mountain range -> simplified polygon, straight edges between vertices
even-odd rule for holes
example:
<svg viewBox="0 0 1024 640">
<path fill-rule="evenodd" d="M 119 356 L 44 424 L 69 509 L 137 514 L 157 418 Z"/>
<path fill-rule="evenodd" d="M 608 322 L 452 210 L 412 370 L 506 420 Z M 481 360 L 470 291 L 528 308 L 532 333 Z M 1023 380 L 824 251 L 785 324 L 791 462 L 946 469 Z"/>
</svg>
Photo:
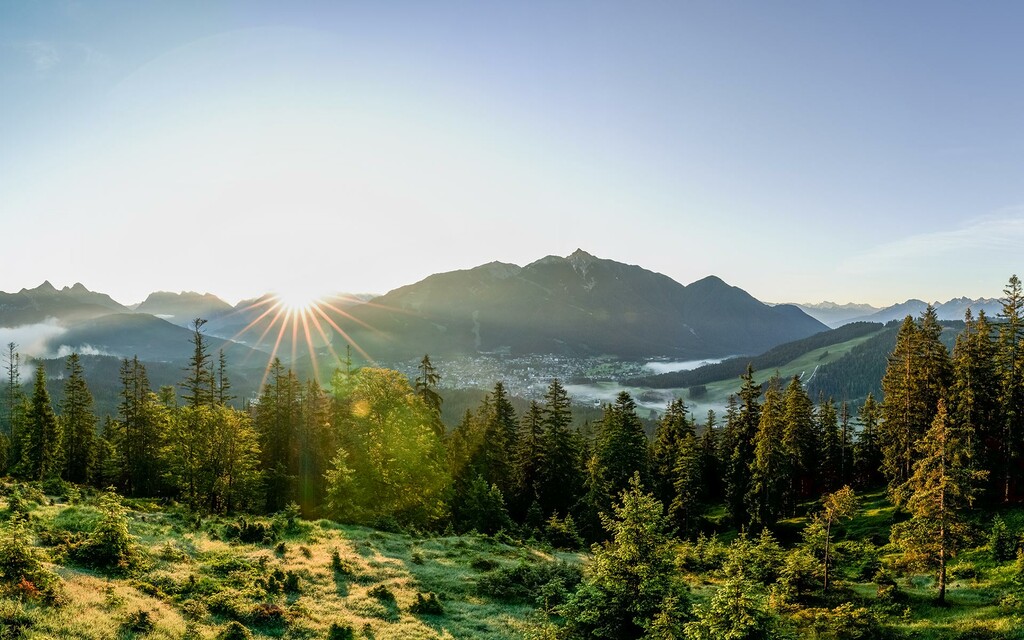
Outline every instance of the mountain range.
<svg viewBox="0 0 1024 640">
<path fill-rule="evenodd" d="M 80 284 L 58 290 L 47 281 L 38 287 L 0 296 L 0 327 L 21 327 L 56 322 L 60 333 L 47 339 L 49 355 L 75 350 L 169 362 L 184 361 L 190 354 L 186 326 L 195 317 L 208 318 L 207 333 L 240 344 L 222 343 L 247 356 L 250 350 L 274 351 L 285 361 L 331 345 L 342 350 L 347 342 L 375 361 L 403 360 L 428 354 L 445 356 L 481 353 L 552 354 L 571 356 L 611 355 L 623 358 L 697 358 L 753 353 L 825 330 L 825 325 L 792 305 L 765 305 L 742 290 L 712 275 L 685 286 L 666 276 L 640 267 L 598 258 L 580 249 L 566 257 L 548 256 L 525 266 L 494 262 L 470 269 L 437 274 L 377 297 L 339 295 L 321 300 L 301 325 L 299 316 L 286 314 L 269 295 L 232 306 L 210 294 L 156 292 L 132 309 Z"/>
<path fill-rule="evenodd" d="M 910 299 L 904 302 L 881 308 L 856 303 L 842 304 L 827 302 L 812 304 L 795 304 L 804 312 L 833 328 L 855 322 L 873 322 L 886 323 L 893 320 L 901 320 L 908 315 L 916 318 L 922 314 L 928 306 L 927 302 L 917 299 Z M 963 320 L 968 307 L 976 317 L 981 309 L 992 319 L 1002 310 L 1002 304 L 998 299 L 986 298 L 973 299 L 961 296 L 945 302 L 933 302 L 939 320 Z"/>
</svg>

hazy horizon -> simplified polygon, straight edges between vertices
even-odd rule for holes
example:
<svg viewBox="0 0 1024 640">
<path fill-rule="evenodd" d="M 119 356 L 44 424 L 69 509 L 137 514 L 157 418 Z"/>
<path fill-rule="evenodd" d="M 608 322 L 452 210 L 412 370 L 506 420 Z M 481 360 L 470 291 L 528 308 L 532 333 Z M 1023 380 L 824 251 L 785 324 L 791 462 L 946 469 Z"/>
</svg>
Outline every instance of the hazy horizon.
<svg viewBox="0 0 1024 640">
<path fill-rule="evenodd" d="M 151 290 L 211 292 L 233 302 L 276 290 L 385 292 L 437 273 L 498 261 L 522 264 L 582 248 L 600 257 L 645 267 L 687 284 L 713 274 L 766 302 L 854 302 L 885 306 L 913 298 L 998 297 L 1024 246 L 1022 87 L 1013 81 L 1024 46 L 1015 30 L 1024 14 L 1020 3 L 636 3 L 570 2 L 557 4 L 188 2 L 145 6 L 119 0 L 91 3 L 65 2 L 7 3 L 0 7 L 0 219 L 6 240 L 0 290 L 16 291 L 48 280 L 59 288 L 79 282 L 125 303 L 141 302 Z"/>
</svg>

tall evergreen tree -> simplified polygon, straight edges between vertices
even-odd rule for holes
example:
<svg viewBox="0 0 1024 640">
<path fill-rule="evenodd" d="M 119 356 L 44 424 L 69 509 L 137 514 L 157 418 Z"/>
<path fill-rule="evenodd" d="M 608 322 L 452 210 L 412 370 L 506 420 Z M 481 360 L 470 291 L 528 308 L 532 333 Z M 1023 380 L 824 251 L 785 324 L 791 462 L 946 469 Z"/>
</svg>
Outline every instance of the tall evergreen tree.
<svg viewBox="0 0 1024 640">
<path fill-rule="evenodd" d="M 978 456 L 977 462 L 980 468 L 991 469 L 1002 469 L 999 441 L 1002 434 L 999 411 L 999 377 L 996 362 L 996 345 L 992 338 L 992 328 L 982 310 L 976 321 L 969 308 L 965 314 L 964 329 L 957 337 L 952 356 L 953 375 L 949 393 L 948 408 L 951 420 L 965 428 L 971 439 L 966 444 L 971 452 Z M 993 473 L 989 479 L 998 483 L 991 495 L 1003 496 L 1003 474 Z"/>
<path fill-rule="evenodd" d="M 230 394 L 231 384 L 227 371 L 227 362 L 224 350 L 220 349 L 218 352 L 218 358 L 216 374 L 214 382 L 214 402 L 222 406 L 226 406 L 236 397 Z"/>
<path fill-rule="evenodd" d="M 61 420 L 66 458 L 64 477 L 72 482 L 81 484 L 87 482 L 90 477 L 92 463 L 93 443 L 96 433 L 97 419 L 93 411 L 93 398 L 85 381 L 83 369 L 78 354 L 73 353 L 68 356 L 66 364 L 68 375 L 64 384 L 64 395 L 61 405 Z"/>
<path fill-rule="evenodd" d="M 41 363 L 37 366 L 33 391 L 26 415 L 20 468 L 23 476 L 32 479 L 41 479 L 58 478 L 64 469 L 63 444 L 60 426 L 54 413 L 46 385 L 45 366 Z"/>
<path fill-rule="evenodd" d="M 783 399 L 784 429 L 782 436 L 782 447 L 788 458 L 792 486 L 787 495 L 786 509 L 792 513 L 797 501 L 809 498 L 820 485 L 820 447 L 815 426 L 813 404 L 798 376 L 794 376 L 786 388 Z"/>
<path fill-rule="evenodd" d="M 751 484 L 750 462 L 754 457 L 755 438 L 760 420 L 761 407 L 759 401 L 761 386 L 754 381 L 752 365 L 748 365 L 746 373 L 741 376 L 742 384 L 739 394 L 739 404 L 733 420 L 727 421 L 726 427 L 729 438 L 733 445 L 729 458 L 726 482 L 727 507 L 734 523 L 741 526 L 750 520 L 745 499 L 750 492 Z"/>
<path fill-rule="evenodd" d="M 654 494 L 664 504 L 670 504 L 674 496 L 675 471 L 681 446 L 685 437 L 694 435 L 694 428 L 687 414 L 686 406 L 682 399 L 676 398 L 669 402 L 664 413 L 657 426 L 652 446 L 653 484 Z"/>
<path fill-rule="evenodd" d="M 5 360 L 5 380 L 3 396 L 3 433 L 8 443 L 7 459 L 9 468 L 15 467 L 21 459 L 21 450 L 23 435 L 25 415 L 27 410 L 26 399 L 21 388 L 20 365 L 20 356 L 15 342 L 11 342 L 6 345 Z"/>
<path fill-rule="evenodd" d="M 786 429 L 784 401 L 778 378 L 774 376 L 768 384 L 761 409 L 759 423 L 754 442 L 754 455 L 750 463 L 751 482 L 747 498 L 748 509 L 753 523 L 763 526 L 772 526 L 784 511 L 792 485 L 791 457 L 785 446 L 784 437 Z"/>
<path fill-rule="evenodd" d="M 258 435 L 261 454 L 261 468 L 265 485 L 266 510 L 271 512 L 281 510 L 295 497 L 294 493 L 298 467 L 296 440 L 301 414 L 300 406 L 301 386 L 295 375 L 290 369 L 286 371 L 279 359 L 275 358 L 270 364 L 269 377 L 253 410 L 253 422 Z"/>
<path fill-rule="evenodd" d="M 838 489 L 841 449 L 841 435 L 837 410 L 832 398 L 819 397 L 816 415 L 816 428 L 821 458 L 821 488 L 829 493 Z"/>
<path fill-rule="evenodd" d="M 192 335 L 190 339 L 193 345 L 193 353 L 185 370 L 187 375 L 182 384 L 182 395 L 187 405 L 196 408 L 200 406 L 214 404 L 216 386 L 213 371 L 213 365 L 208 351 L 208 347 L 202 328 L 208 321 L 201 318 L 196 318 L 191 322 Z"/>
<path fill-rule="evenodd" d="M 644 431 L 642 423 L 636 412 L 636 404 L 628 392 L 622 391 L 617 396 L 614 404 L 607 406 L 599 428 L 595 451 L 607 489 L 611 492 L 609 496 L 609 506 L 612 498 L 627 489 L 630 479 L 634 474 L 638 474 L 642 483 L 650 484 L 650 443 Z"/>
<path fill-rule="evenodd" d="M 719 434 L 714 410 L 709 410 L 700 436 L 701 464 L 701 483 L 703 498 L 709 503 L 713 503 L 722 499 L 723 495 L 722 472 L 723 467 L 719 454 L 720 449 Z"/>
<path fill-rule="evenodd" d="M 124 359 L 120 368 L 121 397 L 118 409 L 120 425 L 118 429 L 117 458 L 122 465 L 121 484 L 127 493 L 134 496 L 153 496 L 161 487 L 160 481 L 163 474 L 161 463 L 161 453 L 166 432 L 167 412 L 151 389 L 145 367 L 136 356 L 130 360 Z"/>
<path fill-rule="evenodd" d="M 437 416 L 436 426 L 439 428 L 438 435 L 443 435 L 443 425 L 440 421 L 441 407 L 443 400 L 436 388 L 442 378 L 426 353 L 418 366 L 419 374 L 414 382 L 414 389 L 416 393 L 423 401 Z"/>
<path fill-rule="evenodd" d="M 901 325 L 894 350 L 890 357 L 882 383 L 883 394 L 882 417 L 879 434 L 883 455 L 883 470 L 889 482 L 890 493 L 909 479 L 913 468 L 915 445 L 927 430 L 934 417 L 938 400 L 942 397 L 949 383 L 950 367 L 948 352 L 940 339 L 941 327 L 938 323 L 934 308 L 929 305 L 918 324 L 908 316 Z"/>
<path fill-rule="evenodd" d="M 878 435 L 878 428 L 880 416 L 880 408 L 873 395 L 869 392 L 858 413 L 858 420 L 860 428 L 857 434 L 854 449 L 854 473 L 857 486 L 864 488 L 877 486 L 884 479 L 881 473 L 882 455 Z"/>
<path fill-rule="evenodd" d="M 999 399 L 1001 432 L 999 434 L 1000 450 L 998 470 L 1002 481 L 1002 500 L 1007 503 L 1016 498 L 1022 444 L 1024 440 L 1024 291 L 1017 276 L 1013 274 L 1003 291 L 1002 308 L 999 314 L 998 348 L 996 358 L 1000 384 Z"/>
<path fill-rule="evenodd" d="M 538 481 L 538 500 L 545 516 L 555 513 L 566 514 L 580 497 L 583 484 L 582 461 L 580 457 L 580 443 L 572 428 L 571 400 L 557 378 L 552 380 L 544 396 L 543 417 L 543 444 L 545 464 L 541 467 Z"/>
<path fill-rule="evenodd" d="M 543 412 L 539 404 L 532 400 L 520 423 L 514 458 L 514 474 L 515 484 L 513 508 L 516 515 L 524 515 L 531 505 L 537 504 L 540 479 L 545 462 Z"/>
<path fill-rule="evenodd" d="M 947 414 L 944 401 L 940 400 L 931 426 L 917 445 L 919 457 L 915 463 L 913 474 L 901 488 L 902 498 L 911 514 L 910 520 L 894 526 L 891 535 L 894 545 L 903 550 L 907 558 L 937 570 L 938 602 L 944 603 L 947 581 L 947 562 L 966 541 L 968 530 L 963 521 L 962 512 L 972 505 L 978 485 L 987 472 L 975 469 L 966 451 L 965 443 L 969 436 L 963 427 L 954 423 Z"/>
</svg>

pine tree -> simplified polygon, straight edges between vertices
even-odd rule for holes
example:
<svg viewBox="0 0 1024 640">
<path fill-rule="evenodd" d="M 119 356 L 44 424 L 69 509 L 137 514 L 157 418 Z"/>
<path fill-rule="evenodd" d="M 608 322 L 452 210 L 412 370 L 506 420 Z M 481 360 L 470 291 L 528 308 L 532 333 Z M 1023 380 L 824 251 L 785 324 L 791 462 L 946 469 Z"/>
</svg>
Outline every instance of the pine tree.
<svg viewBox="0 0 1024 640">
<path fill-rule="evenodd" d="M 213 366 L 209 355 L 205 337 L 201 330 L 208 320 L 196 318 L 191 322 L 192 335 L 190 340 L 193 345 L 193 354 L 186 369 L 187 377 L 181 384 L 183 397 L 187 405 L 194 408 L 205 405 L 213 405 L 216 396 L 215 391 L 216 386 L 213 373 Z"/>
<path fill-rule="evenodd" d="M 936 569 L 940 603 L 944 603 L 947 580 L 947 562 L 966 541 L 968 530 L 961 517 L 961 512 L 972 505 L 979 483 L 988 472 L 975 469 L 966 451 L 965 443 L 969 435 L 963 427 L 954 423 L 948 416 L 944 400 L 940 400 L 931 426 L 917 445 L 919 457 L 914 465 L 913 474 L 899 490 L 911 515 L 911 520 L 894 526 L 891 535 L 894 545 L 902 550 L 905 557 L 922 565 Z"/>
<path fill-rule="evenodd" d="M 26 415 L 20 469 L 23 477 L 42 480 L 59 477 L 64 469 L 63 444 L 60 426 L 53 411 L 46 385 L 46 376 L 44 367 L 41 362 L 37 367 L 33 392 Z"/>
<path fill-rule="evenodd" d="M 938 323 L 934 308 L 929 305 L 918 324 L 908 317 L 904 320 L 897 335 L 897 341 L 882 381 L 883 394 L 882 415 L 879 437 L 883 455 L 883 470 L 888 480 L 891 494 L 910 477 L 913 468 L 915 445 L 927 430 L 934 416 L 937 403 L 947 389 L 951 369 L 947 350 L 940 340 L 941 327 Z"/>
<path fill-rule="evenodd" d="M 880 469 L 882 464 L 882 455 L 878 435 L 878 426 L 880 409 L 872 394 L 869 392 L 858 413 L 858 419 L 860 426 L 854 447 L 854 473 L 856 480 L 857 486 L 864 488 L 877 486 L 883 479 Z"/>
<path fill-rule="evenodd" d="M 701 445 L 694 434 L 687 432 L 679 444 L 673 476 L 672 496 L 668 511 L 669 521 L 675 525 L 679 534 L 685 536 L 691 534 L 697 519 L 701 512 L 706 489 L 704 483 L 704 460 Z"/>
<path fill-rule="evenodd" d="M 999 435 L 1000 451 L 998 468 L 1002 483 L 1002 500 L 1007 503 L 1014 499 L 1016 491 L 1015 479 L 1020 473 L 1018 464 L 1024 439 L 1024 347 L 1024 292 L 1017 276 L 1013 274 L 1003 292 L 1002 309 L 999 315 L 998 348 L 996 356 L 1000 386 L 999 392 L 1000 420 L 1001 431 Z"/>
<path fill-rule="evenodd" d="M 120 368 L 121 400 L 118 408 L 120 425 L 118 429 L 117 456 L 122 465 L 121 483 L 127 493 L 134 496 L 153 496 L 160 488 L 160 480 L 164 471 L 161 465 L 161 455 L 168 416 L 165 408 L 151 390 L 145 366 L 135 356 L 130 360 L 124 359 Z"/>
<path fill-rule="evenodd" d="M 650 445 L 642 424 L 636 413 L 636 404 L 628 392 L 622 391 L 617 395 L 615 403 L 606 407 L 595 445 L 595 452 L 606 487 L 610 491 L 609 504 L 613 497 L 626 489 L 633 475 L 638 473 L 642 483 L 649 483 L 650 469 Z"/>
<path fill-rule="evenodd" d="M 719 454 L 721 447 L 719 441 L 719 432 L 716 421 L 716 415 L 713 410 L 709 410 L 700 437 L 701 463 L 701 483 L 704 499 L 710 504 L 721 500 L 723 496 L 722 477 L 723 466 Z"/>
<path fill-rule="evenodd" d="M 816 431 L 820 448 L 821 464 L 821 489 L 830 492 L 837 489 L 841 451 L 841 438 L 838 414 L 832 398 L 819 397 L 816 415 Z"/>
<path fill-rule="evenodd" d="M 557 378 L 553 379 L 544 395 L 543 418 L 543 446 L 545 463 L 540 470 L 538 486 L 538 500 L 545 515 L 553 513 L 567 513 L 580 497 L 583 484 L 582 463 L 580 456 L 581 443 L 571 428 L 572 416 L 569 396 Z"/>
<path fill-rule="evenodd" d="M 996 363 L 996 346 L 992 338 L 992 329 L 983 311 L 975 321 L 969 308 L 965 315 L 965 328 L 957 337 L 953 352 L 952 364 L 953 370 L 948 407 L 951 420 L 965 428 L 967 433 L 972 434 L 971 440 L 965 443 L 972 455 L 977 455 L 978 468 L 1001 469 L 1001 459 L 998 445 L 1001 434 L 999 411 L 999 381 Z M 991 479 L 1000 484 L 993 488 L 992 494 L 1002 496 L 1002 474 L 992 474 Z"/>
<path fill-rule="evenodd" d="M 514 459 L 514 470 L 515 488 L 513 492 L 515 499 L 513 504 L 516 514 L 525 514 L 531 505 L 537 505 L 539 486 L 542 470 L 545 464 L 544 449 L 543 413 L 541 407 L 532 400 L 520 423 Z"/>
<path fill-rule="evenodd" d="M 223 406 L 227 406 L 236 397 L 230 394 L 231 384 L 227 372 L 227 361 L 223 348 L 218 351 L 218 361 L 214 387 L 215 399 L 216 404 Z"/>
<path fill-rule="evenodd" d="M 675 471 L 682 441 L 687 435 L 694 436 L 694 428 L 687 415 L 686 406 L 682 399 L 676 398 L 669 402 L 655 432 L 652 448 L 653 484 L 655 496 L 665 504 L 669 504 L 674 496 Z"/>
<path fill-rule="evenodd" d="M 729 512 L 736 526 L 746 524 L 750 520 L 745 501 L 750 491 L 751 482 L 750 462 L 754 457 L 754 442 L 760 420 L 761 407 L 758 400 L 761 394 L 761 386 L 754 381 L 752 366 L 748 364 L 746 373 L 741 376 L 742 384 L 739 394 L 740 399 L 738 408 L 731 414 L 732 419 L 726 422 L 727 440 L 734 446 L 729 453 L 726 481 L 726 494 Z M 731 415 L 727 411 L 727 419 Z"/>
<path fill-rule="evenodd" d="M 752 522 L 764 526 L 770 526 L 775 523 L 785 508 L 792 485 L 791 476 L 791 457 L 785 447 L 784 436 L 786 431 L 784 402 L 777 378 L 772 378 L 767 387 L 754 442 L 754 455 L 750 463 L 751 482 L 747 498 L 748 509 Z"/>
<path fill-rule="evenodd" d="M 647 637 L 672 637 L 661 631 L 667 627 L 679 628 L 689 614 L 689 599 L 685 585 L 679 577 L 674 565 L 674 554 L 661 503 L 643 490 L 638 474 L 630 480 L 628 490 L 622 493 L 611 517 L 604 517 L 605 525 L 612 538 L 601 547 L 594 546 L 595 552 L 584 581 L 562 610 L 572 637 L 624 639 Z"/>
<path fill-rule="evenodd" d="M 788 458 L 788 466 L 793 485 L 787 495 L 786 508 L 791 514 L 797 501 L 812 496 L 820 483 L 820 471 L 818 463 L 820 452 L 820 447 L 815 430 L 813 404 L 798 376 L 794 376 L 787 387 L 783 398 L 784 412 L 784 431 L 782 435 L 782 447 Z"/>
<path fill-rule="evenodd" d="M 416 393 L 424 402 L 429 407 L 439 416 L 441 412 L 442 399 L 440 395 L 436 392 L 436 388 L 440 381 L 441 377 L 430 360 L 429 355 L 425 354 L 422 359 L 418 367 L 419 374 L 414 382 L 414 388 Z"/>
<path fill-rule="evenodd" d="M 64 397 L 61 403 L 61 420 L 65 446 L 66 462 L 64 476 L 68 481 L 81 484 L 87 482 L 91 474 L 93 443 L 95 437 L 97 419 L 93 411 L 93 398 L 84 379 L 83 369 L 78 354 L 73 353 L 67 357 L 66 368 L 69 374 L 64 384 Z"/>
<path fill-rule="evenodd" d="M 294 497 L 294 487 L 298 471 L 296 440 L 301 416 L 300 404 L 301 386 L 293 371 L 284 369 L 279 359 L 275 358 L 269 366 L 268 379 L 253 410 L 253 423 L 259 438 L 261 454 L 261 468 L 265 485 L 266 510 L 272 512 L 282 510 Z"/>
<path fill-rule="evenodd" d="M 21 450 L 22 446 L 25 415 L 27 410 L 26 399 L 21 388 L 20 365 L 20 355 L 14 342 L 9 342 L 4 357 L 6 361 L 5 372 L 5 381 L 3 397 L 3 428 L 8 444 L 7 460 L 8 467 L 14 469 L 21 459 Z"/>
</svg>

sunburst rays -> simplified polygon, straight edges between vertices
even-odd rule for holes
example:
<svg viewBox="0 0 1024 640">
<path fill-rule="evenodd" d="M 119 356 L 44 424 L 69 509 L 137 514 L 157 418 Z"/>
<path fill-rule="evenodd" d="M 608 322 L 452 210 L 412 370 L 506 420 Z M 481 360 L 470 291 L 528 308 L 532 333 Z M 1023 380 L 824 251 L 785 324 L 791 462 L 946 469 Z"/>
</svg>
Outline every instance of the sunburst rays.
<svg viewBox="0 0 1024 640">
<path fill-rule="evenodd" d="M 378 306 L 358 299 L 344 296 L 318 297 L 299 293 L 285 294 L 274 293 L 266 295 L 232 312 L 234 314 L 252 314 L 256 316 L 231 337 L 231 341 L 248 343 L 258 348 L 269 340 L 273 342 L 260 384 L 260 389 L 265 385 L 274 359 L 281 356 L 284 344 L 290 339 L 290 359 L 293 364 L 300 355 L 300 349 L 308 352 L 314 379 L 320 380 L 320 365 L 316 350 L 321 346 L 326 347 L 334 363 L 339 364 L 343 361 L 334 347 L 331 331 L 339 336 L 369 363 L 376 360 L 338 323 L 341 318 L 374 332 L 378 330 L 350 313 L 341 305 L 348 302 Z M 250 337 L 257 332 L 259 336 L 253 341 Z M 300 346 L 300 342 L 305 342 L 304 349 Z"/>
</svg>

